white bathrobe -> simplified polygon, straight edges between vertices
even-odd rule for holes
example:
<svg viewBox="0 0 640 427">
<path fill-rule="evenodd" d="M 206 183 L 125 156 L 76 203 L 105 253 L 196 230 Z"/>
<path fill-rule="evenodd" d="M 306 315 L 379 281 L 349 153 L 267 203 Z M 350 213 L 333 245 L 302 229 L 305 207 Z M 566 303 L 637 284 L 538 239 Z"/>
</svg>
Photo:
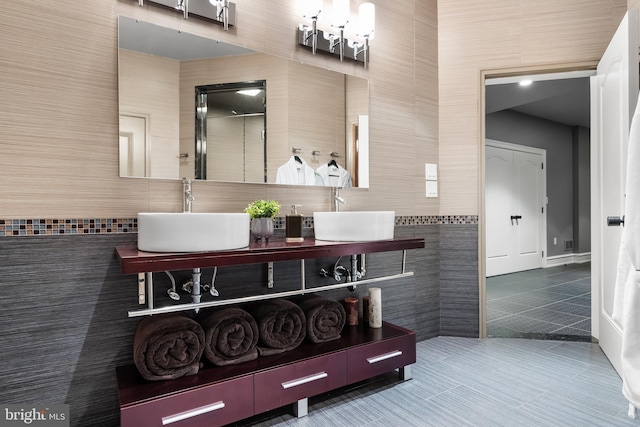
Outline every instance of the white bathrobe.
<svg viewBox="0 0 640 427">
<path fill-rule="evenodd" d="M 638 270 L 640 266 L 640 99 L 631 123 L 629 138 L 625 198 L 624 225 L 622 234 L 615 287 L 613 317 L 622 327 L 622 342 L 621 365 L 623 384 L 623 394 L 630 403 L 629 415 L 635 418 L 636 414 L 636 408 L 640 408 L 640 274 Z"/>
<path fill-rule="evenodd" d="M 315 170 L 310 166 L 301 158 L 299 156 L 300 162 L 295 159 L 295 156 L 291 156 L 291 158 L 284 164 L 277 169 L 276 178 L 276 184 L 303 185 L 316 185 L 316 177 Z"/>
<path fill-rule="evenodd" d="M 322 181 L 320 185 L 344 188 L 352 187 L 352 181 L 351 174 L 341 166 L 336 163 L 335 165 L 329 165 L 328 163 L 320 166 L 315 171 Z"/>
</svg>

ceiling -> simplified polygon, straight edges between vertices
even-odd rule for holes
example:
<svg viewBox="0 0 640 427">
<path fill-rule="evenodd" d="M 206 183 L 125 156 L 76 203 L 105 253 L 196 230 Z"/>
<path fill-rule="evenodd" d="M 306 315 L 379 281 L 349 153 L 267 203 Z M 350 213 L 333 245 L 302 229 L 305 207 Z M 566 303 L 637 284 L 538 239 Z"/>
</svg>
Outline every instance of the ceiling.
<svg viewBox="0 0 640 427">
<path fill-rule="evenodd" d="M 170 58 L 181 61 L 256 53 L 256 51 L 238 46 L 164 27 L 131 18 L 119 16 L 119 48 L 150 54 L 161 57 Z"/>
<path fill-rule="evenodd" d="M 120 16 L 118 32 L 119 36 L 118 42 L 119 48 L 171 59 L 179 61 L 185 61 L 242 55 L 255 54 L 256 51 L 165 27 L 160 26 L 128 17 Z M 237 94 L 238 89 L 245 88 L 238 84 L 223 84 L 219 85 L 210 85 L 205 91 L 209 93 L 208 99 L 210 111 L 227 110 L 228 114 L 242 116 L 247 114 L 264 113 L 264 93 L 260 96 L 249 97 Z M 245 86 L 251 87 L 256 86 L 255 82 L 244 82 Z"/>
<path fill-rule="evenodd" d="M 560 123 L 570 126 L 577 126 L 590 127 L 590 84 L 589 77 L 575 77 L 554 79 L 534 80 L 530 86 L 520 86 L 512 77 L 504 83 L 498 82 L 492 83 L 487 79 L 486 92 L 486 114 L 509 110 Z"/>
</svg>

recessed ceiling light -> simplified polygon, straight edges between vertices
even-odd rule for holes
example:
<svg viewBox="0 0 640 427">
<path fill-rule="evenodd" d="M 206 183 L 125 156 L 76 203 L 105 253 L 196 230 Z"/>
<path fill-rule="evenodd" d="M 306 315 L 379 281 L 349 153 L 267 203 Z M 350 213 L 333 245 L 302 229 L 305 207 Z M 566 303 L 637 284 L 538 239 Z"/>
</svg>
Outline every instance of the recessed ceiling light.
<svg viewBox="0 0 640 427">
<path fill-rule="evenodd" d="M 526 79 L 528 80 L 521 80 L 519 83 L 520 86 L 528 86 L 532 84 L 532 80 Z"/>
</svg>

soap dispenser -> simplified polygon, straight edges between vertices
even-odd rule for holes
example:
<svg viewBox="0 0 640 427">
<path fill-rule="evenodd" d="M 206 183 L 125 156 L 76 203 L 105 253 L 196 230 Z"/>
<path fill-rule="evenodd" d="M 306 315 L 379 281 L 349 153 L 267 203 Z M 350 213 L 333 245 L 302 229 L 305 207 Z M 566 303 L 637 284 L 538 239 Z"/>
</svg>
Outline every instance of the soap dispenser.
<svg viewBox="0 0 640 427">
<path fill-rule="evenodd" d="M 303 233 L 303 216 L 297 212 L 297 208 L 301 205 L 291 205 L 291 213 L 288 215 L 286 215 L 286 242 L 304 242 Z"/>
</svg>

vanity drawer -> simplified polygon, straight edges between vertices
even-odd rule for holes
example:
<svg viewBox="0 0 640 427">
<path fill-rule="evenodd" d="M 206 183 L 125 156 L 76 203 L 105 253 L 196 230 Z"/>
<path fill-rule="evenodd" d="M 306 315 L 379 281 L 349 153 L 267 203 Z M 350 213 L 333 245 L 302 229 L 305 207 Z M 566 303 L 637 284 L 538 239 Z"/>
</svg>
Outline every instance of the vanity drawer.
<svg viewBox="0 0 640 427">
<path fill-rule="evenodd" d="M 152 427 L 161 426 L 184 427 L 210 427 L 224 425 L 254 415 L 253 396 L 253 384 L 252 375 L 243 377 L 155 399 L 147 402 L 121 407 L 121 427 Z"/>
<path fill-rule="evenodd" d="M 255 409 L 257 414 L 263 412 L 283 406 L 287 404 L 337 388 L 347 385 L 347 359 L 346 350 L 335 353 L 317 357 L 255 374 L 254 379 Z"/>
<path fill-rule="evenodd" d="M 364 380 L 416 362 L 416 341 L 414 333 L 409 335 L 404 335 L 352 348 L 347 351 L 348 355 L 348 380 L 349 384 Z"/>
</svg>

